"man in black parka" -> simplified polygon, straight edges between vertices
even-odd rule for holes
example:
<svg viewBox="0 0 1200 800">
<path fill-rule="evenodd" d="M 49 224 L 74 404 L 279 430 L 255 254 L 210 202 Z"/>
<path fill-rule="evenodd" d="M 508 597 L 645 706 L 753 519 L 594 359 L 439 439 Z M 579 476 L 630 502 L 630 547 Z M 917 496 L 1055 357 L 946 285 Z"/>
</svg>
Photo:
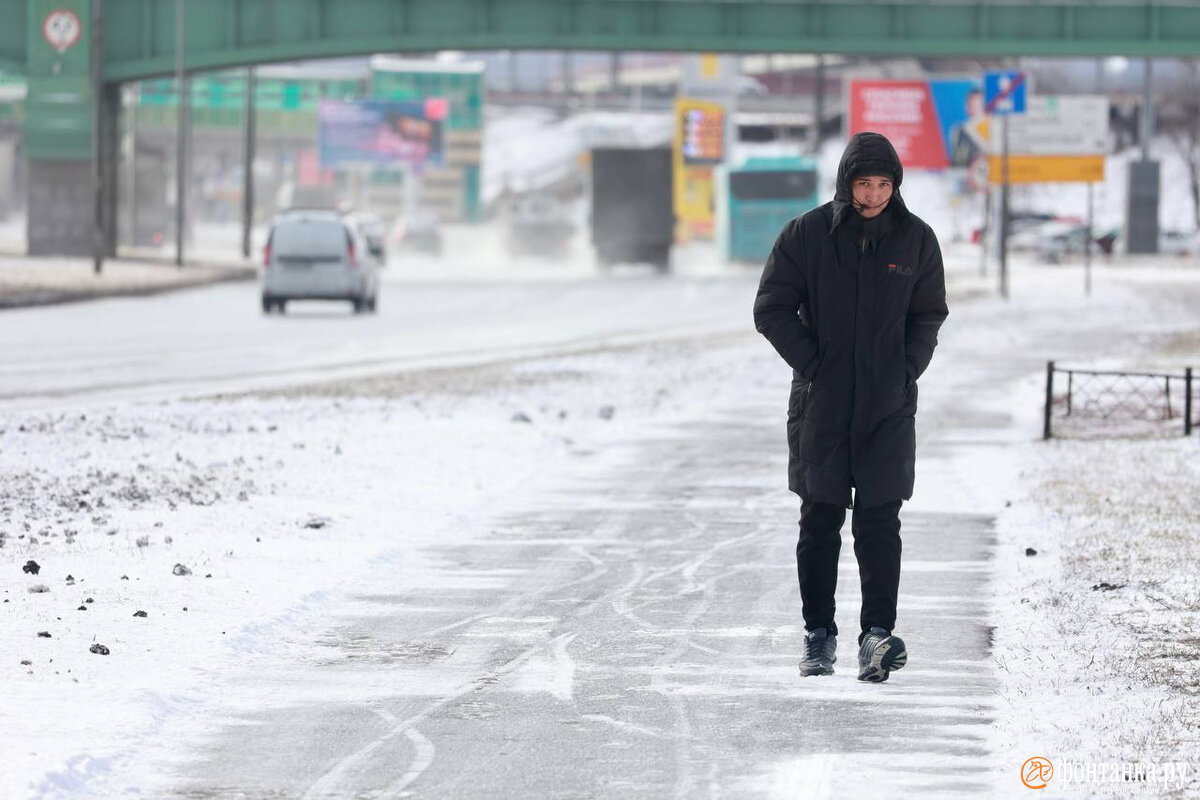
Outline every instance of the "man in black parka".
<svg viewBox="0 0 1200 800">
<path fill-rule="evenodd" d="M 899 193 L 904 169 L 892 144 L 880 133 L 856 133 L 839 162 L 834 200 L 786 223 L 766 263 L 754 305 L 755 325 L 794 371 L 787 417 L 790 489 L 802 498 L 797 564 L 806 632 L 803 675 L 831 674 L 836 656 L 835 593 L 841 530 L 847 508 L 853 508 L 852 528 L 863 596 L 859 642 L 859 680 L 881 682 L 907 662 L 904 642 L 894 635 L 901 552 L 899 510 L 914 488 L 916 383 L 930 363 L 947 310 L 940 248 L 932 228 L 908 210 Z"/>
</svg>

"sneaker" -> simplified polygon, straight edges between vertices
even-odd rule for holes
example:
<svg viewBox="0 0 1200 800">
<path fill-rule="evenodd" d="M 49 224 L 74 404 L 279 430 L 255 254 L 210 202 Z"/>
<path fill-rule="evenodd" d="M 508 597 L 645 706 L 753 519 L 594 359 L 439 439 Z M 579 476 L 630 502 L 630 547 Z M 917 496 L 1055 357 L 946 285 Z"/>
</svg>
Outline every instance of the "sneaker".
<svg viewBox="0 0 1200 800">
<path fill-rule="evenodd" d="M 859 660 L 860 672 L 857 680 L 871 682 L 883 682 L 887 680 L 891 671 L 899 669 L 906 665 L 907 657 L 906 648 L 903 640 L 880 627 L 873 627 L 862 636 L 859 649 Z"/>
<path fill-rule="evenodd" d="M 806 633 L 804 643 L 804 656 L 798 665 L 802 676 L 830 675 L 834 673 L 833 664 L 836 660 L 837 634 L 828 634 L 826 628 L 818 628 Z"/>
</svg>

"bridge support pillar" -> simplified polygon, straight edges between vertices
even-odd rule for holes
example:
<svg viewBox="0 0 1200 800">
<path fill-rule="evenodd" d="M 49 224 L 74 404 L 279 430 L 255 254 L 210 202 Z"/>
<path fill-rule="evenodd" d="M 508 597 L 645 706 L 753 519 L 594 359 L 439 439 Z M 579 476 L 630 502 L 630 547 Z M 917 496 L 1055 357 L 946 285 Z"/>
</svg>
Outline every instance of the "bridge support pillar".
<svg viewBox="0 0 1200 800">
<path fill-rule="evenodd" d="M 29 255 L 92 256 L 98 223 L 105 253 L 115 253 L 118 146 L 119 95 L 116 85 L 105 86 L 97 93 L 93 87 L 93 0 L 28 0 L 29 49 L 24 137 L 28 163 L 26 236 Z M 93 169 L 99 159 L 99 214 Z"/>
</svg>

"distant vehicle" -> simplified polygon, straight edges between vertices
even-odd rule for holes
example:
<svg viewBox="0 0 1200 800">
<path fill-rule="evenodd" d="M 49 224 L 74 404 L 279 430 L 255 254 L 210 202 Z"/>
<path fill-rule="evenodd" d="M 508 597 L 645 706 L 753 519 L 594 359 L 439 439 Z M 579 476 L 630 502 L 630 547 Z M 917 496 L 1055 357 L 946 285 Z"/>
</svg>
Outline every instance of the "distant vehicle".
<svg viewBox="0 0 1200 800">
<path fill-rule="evenodd" d="M 1174 230 L 1163 230 L 1159 232 L 1158 249 L 1160 254 L 1180 256 L 1187 256 L 1196 255 L 1200 250 L 1200 233 L 1194 232 L 1190 233 Z"/>
<path fill-rule="evenodd" d="M 576 227 L 569 217 L 567 207 L 552 195 L 536 194 L 514 198 L 509 207 L 507 239 L 508 251 L 513 254 L 530 254 L 557 257 L 565 256 Z"/>
<path fill-rule="evenodd" d="M 386 250 L 387 228 L 386 224 L 380 215 L 372 212 L 354 211 L 344 215 L 344 219 L 349 223 L 357 227 L 358 231 L 364 236 L 369 252 L 378 262 L 380 266 L 386 266 Z"/>
<path fill-rule="evenodd" d="M 779 232 L 791 219 L 819 205 L 817 166 L 814 159 L 802 157 L 781 157 L 777 158 L 751 158 L 742 166 L 728 173 L 728 199 L 724 210 L 728 217 L 727 257 L 732 261 L 762 263 L 768 256 Z"/>
<path fill-rule="evenodd" d="M 312 209 L 329 210 L 336 210 L 338 206 L 337 189 L 330 185 L 299 185 L 290 181 L 282 184 L 277 192 L 276 200 L 278 208 L 286 210 Z"/>
<path fill-rule="evenodd" d="M 597 148 L 592 151 L 592 238 L 601 267 L 605 268 L 617 263 L 651 263 L 663 274 L 670 270 L 670 255 L 675 233 L 673 202 L 671 149 L 667 148 Z"/>
<path fill-rule="evenodd" d="M 441 233 L 439 220 L 435 215 L 427 213 L 415 213 L 408 219 L 402 219 L 397 228 L 398 249 L 402 252 L 421 253 L 441 257 L 443 250 L 443 238 Z"/>
<path fill-rule="evenodd" d="M 298 210 L 283 213 L 274 219 L 264 251 L 264 266 L 262 282 L 262 308 L 265 314 L 277 309 L 284 314 L 288 300 L 315 299 L 350 301 L 356 314 L 376 310 L 379 290 L 378 264 L 360 230 L 336 212 L 319 210 Z"/>
<path fill-rule="evenodd" d="M 1034 244 L 1034 251 L 1041 260 L 1050 263 L 1059 263 L 1069 257 L 1083 254 L 1087 245 L 1090 233 L 1087 226 L 1081 223 L 1056 221 L 1045 223 L 1030 230 L 1035 235 Z"/>
<path fill-rule="evenodd" d="M 1027 234 L 1015 239 L 1016 244 L 1014 248 L 1014 235 L 1023 232 L 1027 232 L 1040 225 L 1060 219 L 1049 213 L 1027 212 L 1009 212 L 1009 249 L 1033 249 L 1037 237 Z M 979 228 L 972 230 L 971 242 L 977 244 L 981 242 L 983 230 Z M 996 231 L 990 230 L 988 236 L 994 236 Z"/>
</svg>

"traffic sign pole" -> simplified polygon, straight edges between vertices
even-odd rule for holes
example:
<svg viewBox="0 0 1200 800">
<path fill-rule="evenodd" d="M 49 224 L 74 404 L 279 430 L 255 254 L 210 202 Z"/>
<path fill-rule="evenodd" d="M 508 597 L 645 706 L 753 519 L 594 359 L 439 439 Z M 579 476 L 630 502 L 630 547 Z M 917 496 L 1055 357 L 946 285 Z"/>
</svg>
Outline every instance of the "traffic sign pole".
<svg viewBox="0 0 1200 800">
<path fill-rule="evenodd" d="M 1009 291 L 1007 253 L 1009 222 L 1009 115 L 1025 112 L 1027 89 L 1024 72 L 991 72 L 985 76 L 986 110 L 1001 116 L 1002 137 L 999 242 L 999 263 L 1000 293 L 1003 298 L 1008 299 Z"/>
<path fill-rule="evenodd" d="M 1085 270 L 1085 295 L 1090 297 L 1092 288 L 1092 253 L 1094 229 L 1094 206 L 1093 191 L 1094 183 L 1088 181 L 1087 214 L 1087 227 L 1084 246 Z"/>
<path fill-rule="evenodd" d="M 1002 172 L 999 247 L 999 267 L 1000 293 L 1003 298 L 1009 299 L 1007 255 L 1007 244 L 1009 224 L 1009 117 L 1006 113 L 1002 118 Z"/>
<path fill-rule="evenodd" d="M 992 236 L 993 220 L 992 189 L 990 182 L 985 185 L 984 196 L 984 211 L 980 242 L 981 248 L 980 277 L 987 277 L 987 263 Z"/>
</svg>

